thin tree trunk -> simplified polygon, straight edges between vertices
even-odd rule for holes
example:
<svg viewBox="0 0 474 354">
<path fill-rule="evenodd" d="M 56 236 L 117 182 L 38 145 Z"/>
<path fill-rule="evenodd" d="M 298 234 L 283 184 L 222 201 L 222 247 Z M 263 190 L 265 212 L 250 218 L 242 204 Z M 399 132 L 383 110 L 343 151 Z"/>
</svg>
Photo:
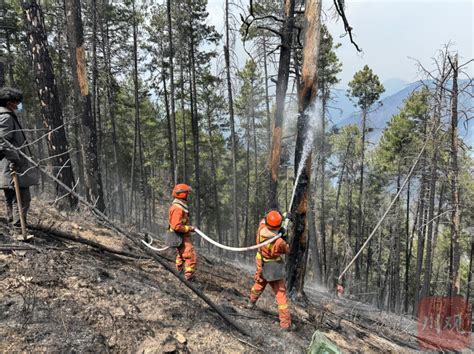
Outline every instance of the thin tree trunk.
<svg viewBox="0 0 474 354">
<path fill-rule="evenodd" d="M 401 214 L 401 198 L 398 198 L 396 215 L 396 219 L 394 245 L 393 269 L 392 274 L 394 293 L 392 300 L 393 302 L 393 308 L 394 312 L 399 313 L 400 311 L 400 298 L 401 294 L 400 273 L 400 264 L 401 242 L 402 227 Z M 397 194 L 400 190 L 401 186 L 401 162 L 400 159 L 398 163 L 397 184 Z"/>
<path fill-rule="evenodd" d="M 460 275 L 459 271 L 460 263 L 460 252 L 459 243 L 460 229 L 461 211 L 460 206 L 459 183 L 458 148 L 459 150 L 458 127 L 458 69 L 458 56 L 456 54 L 452 63 L 451 64 L 453 72 L 452 97 L 451 102 L 451 187 L 451 201 L 453 210 L 451 216 L 451 233 L 450 264 L 450 277 L 451 289 L 450 293 L 453 295 L 458 295 L 460 291 Z M 471 262 L 472 260 L 472 251 L 471 253 Z"/>
<path fill-rule="evenodd" d="M 433 253 L 432 246 L 434 234 L 433 231 L 433 222 L 431 222 L 435 213 L 435 207 L 436 187 L 438 176 L 438 170 L 439 150 L 436 145 L 440 140 L 435 133 L 434 139 L 433 137 L 434 143 L 433 155 L 431 159 L 431 167 L 429 183 L 429 195 L 428 216 L 428 220 L 426 237 L 427 241 L 426 245 L 425 264 L 423 282 L 423 286 L 421 292 L 421 298 L 428 296 L 429 297 L 432 271 L 432 257 Z M 439 125 L 440 121 L 442 106 L 441 108 L 444 90 L 441 86 L 438 89 L 438 100 L 433 117 L 433 127 L 437 127 Z M 442 77 L 444 77 L 444 73 L 442 73 Z"/>
<path fill-rule="evenodd" d="M 173 58 L 174 54 L 173 41 L 172 31 L 171 10 L 171 0 L 167 0 L 167 14 L 168 34 L 169 56 L 170 83 L 170 95 L 171 111 L 170 120 L 171 138 L 172 144 L 171 148 L 172 154 L 172 177 L 174 184 L 178 183 L 177 178 L 177 147 L 176 124 L 175 102 L 174 75 L 174 69 Z"/>
<path fill-rule="evenodd" d="M 195 99 L 191 101 L 191 113 L 193 143 L 193 147 L 195 179 L 193 187 L 193 200 L 195 203 L 196 209 L 194 213 L 196 217 L 195 225 L 200 228 L 201 224 L 201 197 L 200 166 L 199 127 L 199 120 L 197 106 L 196 72 L 195 61 L 195 56 L 194 52 L 195 48 L 193 35 L 191 35 L 190 51 L 191 67 L 191 78 L 190 82 L 191 90 L 191 96 Z"/>
<path fill-rule="evenodd" d="M 377 278 L 377 287 L 379 290 L 378 302 L 377 305 L 380 309 L 382 304 L 381 300 L 382 296 L 383 298 L 382 281 L 382 228 L 380 228 L 379 231 L 378 249 L 377 270 L 378 277 Z"/>
<path fill-rule="evenodd" d="M 5 67 L 4 62 L 3 62 L 0 57 L 0 87 L 6 86 L 5 75 Z"/>
<path fill-rule="evenodd" d="M 260 200 L 259 196 L 262 195 L 258 192 L 260 189 L 260 184 L 258 172 L 258 150 L 257 139 L 256 118 L 255 105 L 253 97 L 254 97 L 254 84 L 252 81 L 252 93 L 251 97 L 252 115 L 252 130 L 253 134 L 254 164 L 254 191 L 253 196 L 254 194 L 253 209 L 253 216 L 252 220 L 255 221 L 251 224 L 256 227 L 255 222 L 258 218 L 258 211 L 260 208 Z"/>
<path fill-rule="evenodd" d="M 103 40 L 104 50 L 103 48 L 106 73 L 106 87 L 108 106 L 108 110 L 111 123 L 112 133 L 112 142 L 115 176 L 117 180 L 117 185 L 119 208 L 119 219 L 122 223 L 125 218 L 125 205 L 122 174 L 119 169 L 118 150 L 118 143 L 115 110 L 115 100 L 112 86 L 113 84 L 113 80 L 111 64 L 111 58 L 110 35 L 108 18 L 106 15 L 105 25 L 105 29 L 103 27 L 104 23 L 101 23 L 103 32 L 105 31 L 104 42 Z M 106 0 L 103 6 L 108 6 L 108 0 Z"/>
<path fill-rule="evenodd" d="M 351 147 L 352 143 L 352 138 L 348 143 L 344 157 L 341 169 L 338 180 L 334 212 L 334 216 L 331 225 L 331 231 L 329 243 L 330 243 L 329 258 L 328 270 L 332 270 L 332 274 L 335 275 L 334 272 L 333 262 L 334 260 L 334 236 L 336 228 L 339 218 L 339 205 L 341 190 L 343 182 L 344 177 L 344 173 L 346 169 L 346 165 L 347 157 Z M 326 284 L 329 285 L 329 271 L 326 274 Z"/>
<path fill-rule="evenodd" d="M 231 133 L 232 174 L 232 237 L 234 238 L 234 242 L 238 242 L 238 223 L 237 200 L 237 140 L 235 128 L 232 86 L 230 67 L 230 55 L 229 51 L 230 41 L 229 18 L 229 0 L 226 0 L 225 17 L 225 23 L 226 31 L 224 51 L 226 70 L 227 86 L 229 105 L 229 113 Z"/>
<path fill-rule="evenodd" d="M 170 177 L 171 175 L 174 182 L 176 178 L 175 175 L 175 165 L 176 167 L 175 161 L 173 161 L 174 157 L 172 135 L 173 137 L 172 131 L 172 127 L 170 107 L 168 98 L 168 94 L 166 84 L 166 79 L 164 71 L 164 65 L 163 67 L 162 76 L 163 88 L 164 92 L 165 108 L 167 120 L 167 128 L 168 148 L 170 163 Z"/>
<path fill-rule="evenodd" d="M 12 51 L 11 52 L 10 37 L 11 33 L 7 29 L 5 36 L 5 43 L 7 51 L 8 57 L 8 58 L 12 58 L 14 57 Z M 8 69 L 9 83 L 11 86 L 15 86 L 16 84 L 14 79 L 14 75 L 13 70 L 14 65 L 12 61 L 8 61 Z"/>
<path fill-rule="evenodd" d="M 183 58 L 181 54 L 180 59 L 180 69 L 181 101 L 182 123 L 182 132 L 183 154 L 183 172 L 182 176 L 184 183 L 188 183 L 187 166 L 187 149 L 186 124 L 186 120 L 185 115 L 186 115 L 184 103 L 184 79 Z"/>
<path fill-rule="evenodd" d="M 322 101 L 321 124 L 321 132 L 320 155 L 320 166 L 321 170 L 320 175 L 321 175 L 320 184 L 321 205 L 320 218 L 320 228 L 321 244 L 322 266 L 322 273 L 324 278 L 327 278 L 328 270 L 327 260 L 326 253 L 326 217 L 325 194 L 325 169 L 326 155 L 325 148 L 326 140 L 325 142 L 326 128 L 326 93 L 323 88 L 322 97 L 323 97 Z M 320 85 L 323 87 L 325 85 Z"/>
<path fill-rule="evenodd" d="M 413 237 L 410 237 L 410 230 L 409 226 L 410 216 L 410 199 L 411 177 L 408 181 L 407 192 L 406 209 L 405 228 L 406 236 L 405 259 L 405 271 L 404 294 L 404 313 L 408 313 L 409 295 L 409 282 L 410 264 L 412 255 L 412 251 Z M 416 224 L 418 210 L 418 206 L 415 213 L 414 224 Z"/>
<path fill-rule="evenodd" d="M 416 269 L 414 287 L 414 298 L 413 315 L 417 317 L 418 306 L 420 298 L 420 292 L 421 276 L 423 264 L 423 260 L 425 243 L 425 229 L 424 225 L 426 220 L 425 216 L 426 212 L 425 207 L 425 197 L 427 192 L 426 187 L 426 177 L 423 171 L 422 174 L 420 189 L 420 200 L 419 202 L 420 208 L 418 225 L 420 225 L 417 231 L 417 239 L 418 237 L 417 246 Z M 423 165 L 422 170 L 425 169 Z"/>
<path fill-rule="evenodd" d="M 209 144 L 211 163 L 211 171 L 213 191 L 214 202 L 215 208 L 215 228 L 218 235 L 218 239 L 219 243 L 224 242 L 221 227 L 220 208 L 219 201 L 219 197 L 217 185 L 217 170 L 215 156 L 214 147 L 212 142 L 213 136 L 213 132 L 211 112 L 209 108 L 210 103 L 208 99 L 206 100 L 207 108 L 207 117 L 209 140 Z M 219 254 L 223 253 L 219 248 Z"/>
<path fill-rule="evenodd" d="M 361 144 L 360 167 L 359 193 L 358 200 L 358 210 L 357 229 L 357 233 L 355 241 L 355 252 L 359 251 L 363 237 L 363 220 L 364 214 L 363 210 L 364 200 L 364 183 L 365 151 L 366 129 L 366 125 L 367 111 L 365 108 L 362 113 L 362 127 Z M 361 277 L 360 274 L 361 256 L 355 262 L 355 279 L 356 283 L 360 281 Z"/>
<path fill-rule="evenodd" d="M 241 241 L 245 242 L 246 238 L 250 238 L 249 225 L 249 217 L 250 195 L 250 138 L 250 118 L 247 119 L 246 136 L 246 183 L 245 204 L 244 229 L 244 234 Z M 240 245 L 243 246 L 243 243 Z"/>
</svg>

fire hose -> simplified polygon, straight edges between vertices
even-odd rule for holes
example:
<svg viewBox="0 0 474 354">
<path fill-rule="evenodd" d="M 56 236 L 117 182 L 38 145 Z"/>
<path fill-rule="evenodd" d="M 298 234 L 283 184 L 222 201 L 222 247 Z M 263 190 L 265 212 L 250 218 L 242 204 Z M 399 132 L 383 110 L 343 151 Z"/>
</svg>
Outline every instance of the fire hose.
<svg viewBox="0 0 474 354">
<path fill-rule="evenodd" d="M 280 232 L 275 236 L 261 243 L 252 246 L 244 247 L 233 247 L 222 244 L 214 240 L 208 236 L 200 230 L 196 228 L 195 231 L 198 235 L 208 242 L 219 248 L 229 251 L 234 252 L 242 252 L 254 250 L 258 249 L 275 241 L 284 235 Z M 165 251 L 171 247 L 167 246 L 162 248 L 157 248 L 152 245 L 153 240 L 148 236 L 149 242 L 142 240 L 142 243 L 149 248 L 155 251 L 160 252 Z M 284 228 L 286 229 L 290 220 L 287 217 L 284 222 Z"/>
</svg>

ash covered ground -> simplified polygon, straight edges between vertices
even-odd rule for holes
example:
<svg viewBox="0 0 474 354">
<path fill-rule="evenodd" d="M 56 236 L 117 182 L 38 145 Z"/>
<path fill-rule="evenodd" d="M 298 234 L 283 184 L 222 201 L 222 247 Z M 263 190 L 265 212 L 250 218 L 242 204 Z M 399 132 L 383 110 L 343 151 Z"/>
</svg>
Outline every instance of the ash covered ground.
<svg viewBox="0 0 474 354">
<path fill-rule="evenodd" d="M 253 268 L 250 264 L 218 260 L 206 249 L 200 250 L 196 286 L 233 319 L 253 334 L 254 338 L 244 336 L 230 326 L 206 304 L 174 276 L 127 239 L 95 223 L 92 215 L 60 213 L 34 202 L 31 224 L 39 223 L 116 249 L 136 253 L 141 259 L 120 256 L 82 244 L 61 239 L 44 232 L 35 232 L 35 238 L 22 250 L 8 250 L 9 245 L 25 245 L 14 240 L 4 219 L 0 220 L 0 304 L 0 352 L 36 351 L 57 352 L 71 351 L 90 352 L 224 352 L 229 353 L 268 352 L 303 353 L 310 343 L 312 335 L 317 329 L 332 340 L 344 352 L 409 352 L 418 349 L 417 339 L 413 336 L 414 321 L 406 319 L 396 322 L 386 313 L 388 325 L 382 324 L 383 313 L 354 301 L 337 299 L 319 289 L 307 289 L 309 304 L 289 303 L 296 331 L 288 332 L 280 331 L 274 296 L 268 288 L 254 310 L 248 309 L 245 302 L 253 282 Z M 174 251 L 168 250 L 163 255 L 173 264 Z"/>
</svg>

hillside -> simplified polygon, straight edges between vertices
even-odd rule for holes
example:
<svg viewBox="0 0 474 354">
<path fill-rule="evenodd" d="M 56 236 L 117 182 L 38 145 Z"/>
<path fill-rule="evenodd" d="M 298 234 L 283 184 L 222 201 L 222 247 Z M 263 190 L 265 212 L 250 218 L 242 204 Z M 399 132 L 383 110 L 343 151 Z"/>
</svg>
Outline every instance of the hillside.
<svg viewBox="0 0 474 354">
<path fill-rule="evenodd" d="M 397 114 L 399 110 L 403 105 L 406 98 L 413 92 L 417 90 L 423 85 L 420 81 L 408 84 L 394 79 L 384 83 L 388 84 L 385 94 L 381 96 L 380 104 L 378 107 L 374 107 L 373 111 L 368 114 L 368 121 L 369 127 L 373 128 L 373 132 L 368 135 L 373 142 L 377 142 L 381 135 L 383 130 L 393 115 Z M 359 124 L 360 120 L 360 114 L 346 95 L 346 91 L 340 90 L 335 90 L 333 102 L 329 111 L 333 123 L 337 126 L 342 126 L 350 124 Z M 458 103 L 459 111 L 466 112 L 474 107 L 474 95 L 465 94 L 460 95 Z M 463 118 L 462 122 L 459 126 L 461 136 L 467 144 L 474 144 L 474 136 L 468 132 L 471 123 Z M 459 85 L 467 85 L 467 80 L 460 80 Z M 427 82 L 429 86 L 433 86 L 433 82 Z M 474 94 L 474 87 L 471 93 Z"/>
<path fill-rule="evenodd" d="M 55 352 L 61 351 L 98 352 L 109 351 L 132 352 L 274 352 L 296 353 L 303 352 L 310 342 L 314 331 L 318 330 L 335 343 L 343 352 L 406 352 L 418 348 L 414 334 L 415 322 L 384 313 L 348 299 L 338 300 L 328 293 L 313 289 L 307 289 L 309 301 L 306 305 L 292 304 L 291 309 L 296 330 L 289 333 L 280 331 L 272 294 L 267 290 L 254 311 L 246 307 L 246 298 L 252 283 L 252 266 L 218 260 L 201 250 L 198 276 L 196 286 L 231 317 L 255 337 L 249 338 L 236 331 L 174 276 L 121 236 L 93 222 L 91 216 L 44 211 L 32 217 L 32 224 L 40 224 L 84 240 L 94 241 L 116 251 L 108 252 L 58 237 L 54 230 L 49 233 L 33 231 L 36 237 L 28 244 L 15 242 L 12 238 L 3 218 L 0 224 L 0 283 L 2 287 L 0 302 L 0 352 L 34 351 Z M 162 255 L 172 263 L 173 252 L 169 251 Z M 131 253 L 133 257 L 113 254 L 120 251 Z M 40 210 L 36 202 L 34 210 Z"/>
</svg>

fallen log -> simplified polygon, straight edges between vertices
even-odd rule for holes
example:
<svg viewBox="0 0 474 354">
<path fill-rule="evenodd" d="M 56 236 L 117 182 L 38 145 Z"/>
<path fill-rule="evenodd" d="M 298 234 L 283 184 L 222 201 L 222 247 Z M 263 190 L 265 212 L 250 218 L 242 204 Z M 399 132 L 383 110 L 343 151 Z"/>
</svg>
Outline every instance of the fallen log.
<svg viewBox="0 0 474 354">
<path fill-rule="evenodd" d="M 29 251 L 40 251 L 36 248 L 34 248 L 29 246 L 23 245 L 8 244 L 4 244 L 0 246 L 0 251 L 16 251 L 20 250 Z"/>
<path fill-rule="evenodd" d="M 55 236 L 59 238 L 64 239 L 83 244 L 90 246 L 99 250 L 118 255 L 137 259 L 144 258 L 143 256 L 136 254 L 128 252 L 115 249 L 109 247 L 99 243 L 76 235 L 70 234 L 60 230 L 55 229 L 51 226 L 33 225 L 27 225 L 28 229 L 35 231 L 37 231 Z"/>
</svg>

